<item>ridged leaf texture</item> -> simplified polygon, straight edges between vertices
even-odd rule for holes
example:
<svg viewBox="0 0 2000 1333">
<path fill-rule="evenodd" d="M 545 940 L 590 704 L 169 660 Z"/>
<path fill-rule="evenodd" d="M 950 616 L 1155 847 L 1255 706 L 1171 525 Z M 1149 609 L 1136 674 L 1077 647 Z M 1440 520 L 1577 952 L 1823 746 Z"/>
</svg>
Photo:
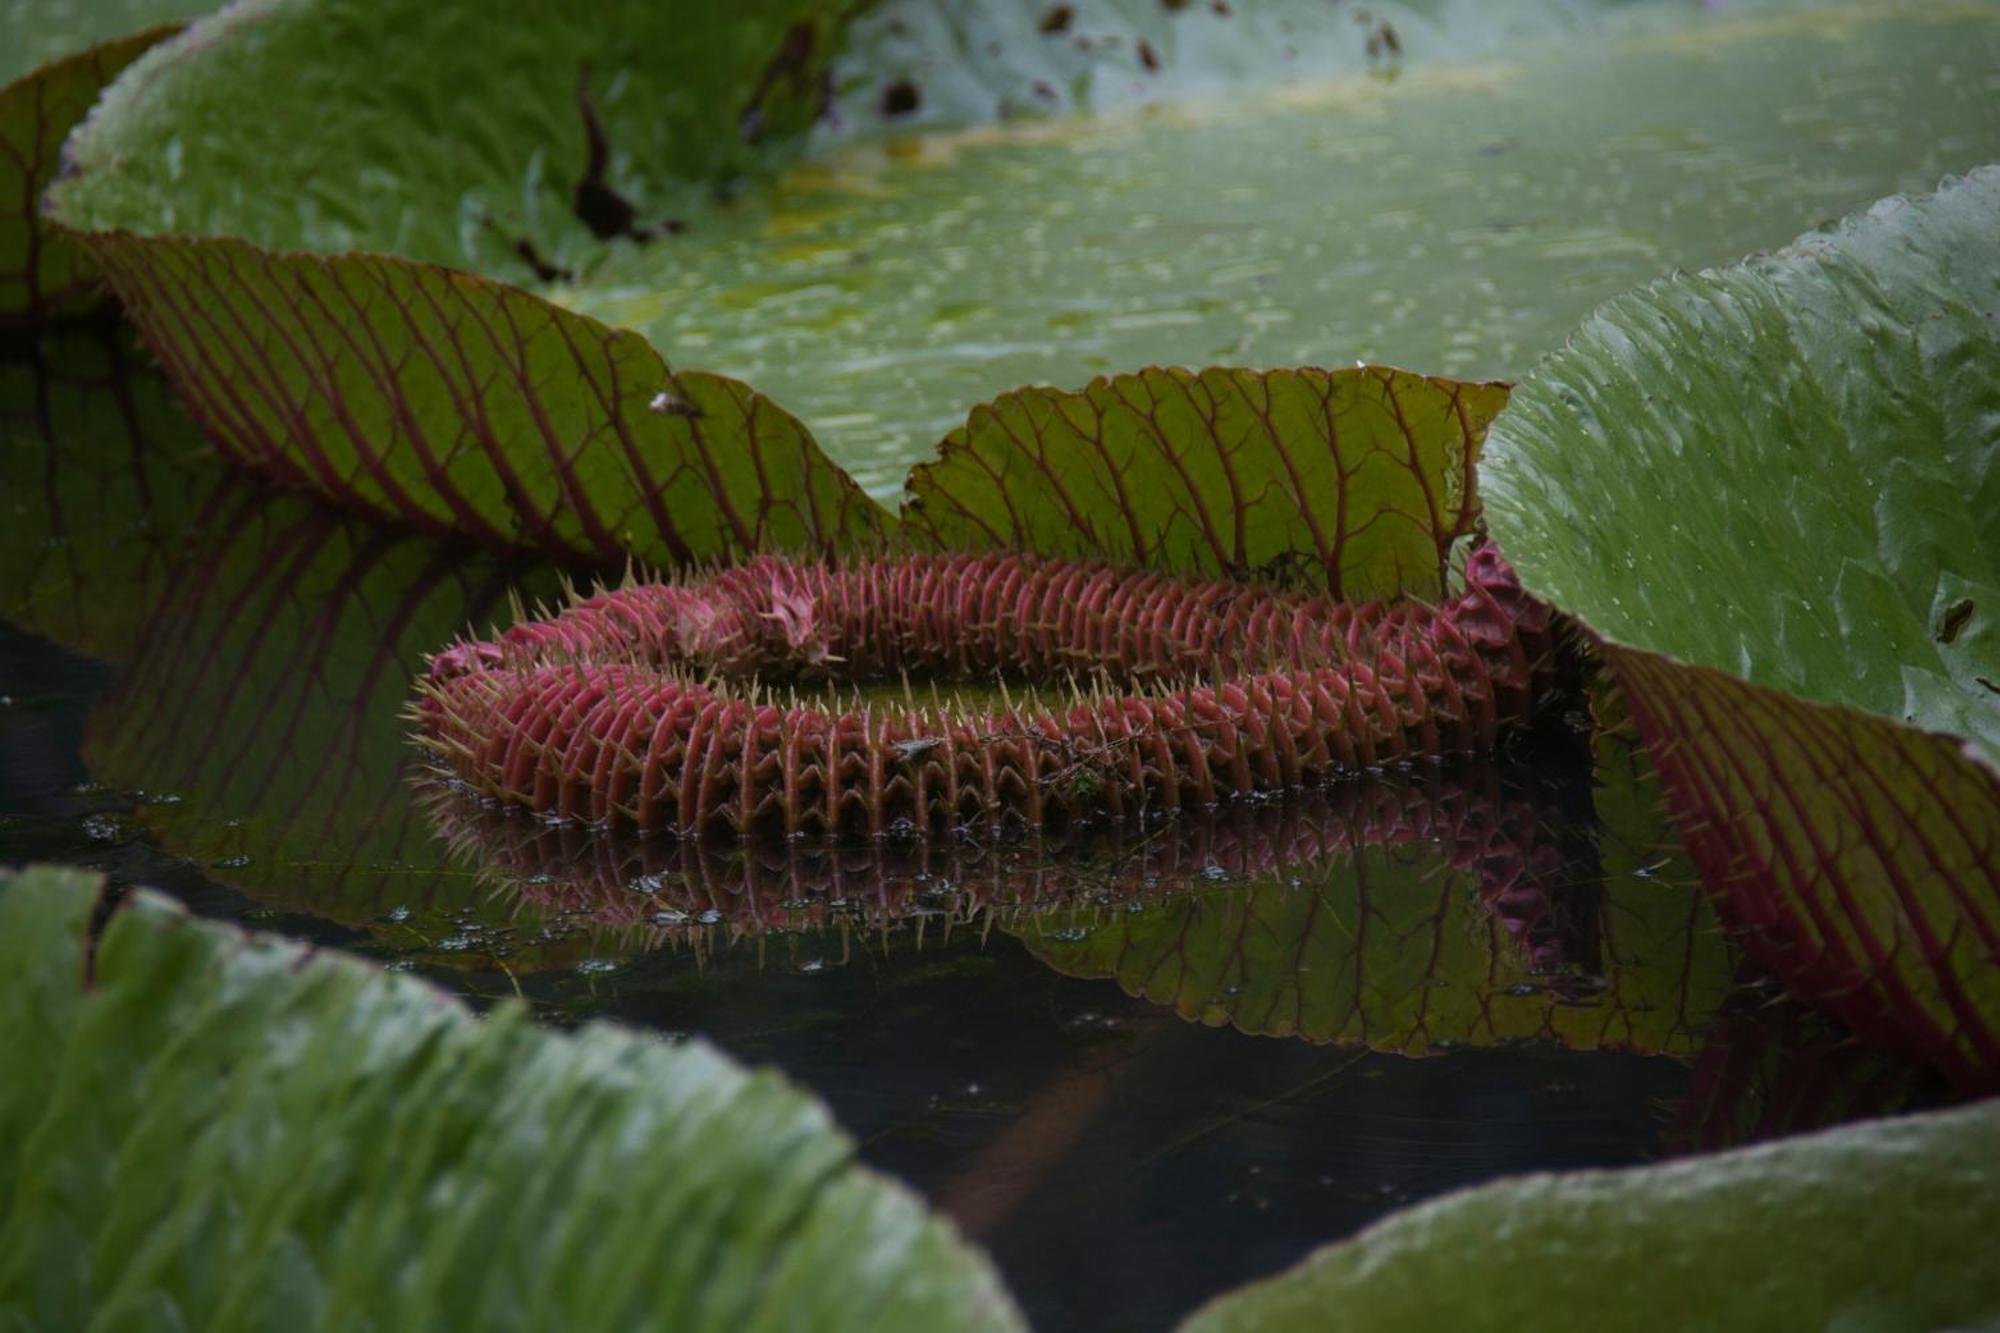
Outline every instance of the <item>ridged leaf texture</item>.
<svg viewBox="0 0 2000 1333">
<path fill-rule="evenodd" d="M 943 441 L 938 459 L 912 470 L 904 510 L 906 531 L 914 538 L 957 549 L 997 548 L 1101 559 L 1176 572 L 1277 578 L 1355 600 L 1404 594 L 1435 600 L 1447 587 L 1453 544 L 1470 533 L 1480 511 L 1475 469 L 1487 426 L 1508 398 L 1506 385 L 1436 379 L 1384 367 L 1334 370 L 1154 369 L 1096 379 L 1082 391 L 1024 388 L 979 407 Z"/>
<path fill-rule="evenodd" d="M 1866 1030 L 1921 1053 L 1966 1087 L 2000 1087 L 2000 775 L 1991 764 L 2000 735 L 2000 371 L 2000 169 L 1985 168 L 1922 199 L 1892 199 L 1831 229 L 1728 269 L 1669 279 L 1607 305 L 1526 385 L 1494 427 L 1485 480 L 1493 529 L 1533 587 L 1592 627 L 1664 772 L 1670 802 L 1706 879 L 1784 978 Z"/>
<path fill-rule="evenodd" d="M 667 567 L 772 549 L 831 551 L 870 543 L 887 518 L 818 448 L 798 421 L 745 385 L 713 374 L 672 372 L 647 343 L 502 283 L 388 256 L 276 254 L 236 240 L 103 234 L 86 239 L 138 328 L 216 447 L 229 459 L 279 485 L 309 490 L 378 520 L 601 566 L 638 561 Z"/>
<path fill-rule="evenodd" d="M 226 1330 L 260 1328 L 1022 1328 L 991 1267 L 899 1187 L 860 1168 L 824 1108 L 771 1074 L 750 1074 L 702 1042 L 668 1046 L 604 1025 L 562 1035 L 538 1030 L 511 1004 L 478 1019 L 429 985 L 289 941 L 193 920 L 165 899 L 140 891 L 97 920 L 100 881 L 76 871 L 34 870 L 0 880 L 0 949 L 15 997 L 0 1013 L 11 1073 L 1 1092 L 0 1312 L 23 1328 L 132 1323 Z"/>
</svg>

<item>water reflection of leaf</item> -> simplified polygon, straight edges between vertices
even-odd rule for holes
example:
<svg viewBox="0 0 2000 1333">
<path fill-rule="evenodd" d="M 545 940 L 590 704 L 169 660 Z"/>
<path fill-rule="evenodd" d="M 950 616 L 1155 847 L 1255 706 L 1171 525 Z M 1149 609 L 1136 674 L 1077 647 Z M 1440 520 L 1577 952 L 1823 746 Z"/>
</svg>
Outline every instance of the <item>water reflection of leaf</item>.
<svg viewBox="0 0 2000 1333">
<path fill-rule="evenodd" d="M 1551 821 L 1530 802 L 1488 799 L 1459 812 L 1442 808 L 1425 841 L 1358 838 L 1342 853 L 1249 886 L 1179 894 L 1130 910 L 1037 920 L 1021 932 L 1033 950 L 1059 972 L 1115 978 L 1126 991 L 1172 1006 L 1183 1018 L 1245 1030 L 1419 1054 L 1452 1046 L 1540 1038 L 1582 1048 L 1683 1054 L 1694 1050 L 1709 1016 L 1730 988 L 1731 952 L 1686 874 L 1632 875 L 1614 860 L 1600 866 L 1587 821 L 1580 840 Z M 1627 769 L 1598 789 L 1607 825 L 1650 803 Z"/>
<path fill-rule="evenodd" d="M 1730 983 L 1731 954 L 1687 877 L 1631 874 L 1615 849 L 1603 874 L 1591 812 L 1561 809 L 1560 796 L 1517 774 L 1471 765 L 1462 770 L 1351 783 L 1139 830 L 1101 830 L 1059 841 L 994 845 L 745 846 L 607 835 L 508 816 L 441 789 L 431 810 L 447 840 L 508 893 L 550 911 L 650 932 L 654 943 L 716 948 L 715 938 L 815 929 L 861 930 L 921 941 L 923 931 L 1000 926 L 1060 973 L 1116 977 L 1125 989 L 1195 1019 L 1266 1033 L 1419 1052 L 1451 1045 L 1543 1037 L 1582 1047 L 1687 1052 Z M 1651 811 L 1629 774 L 1604 790 L 1625 819 L 1615 841 L 1645 838 L 1633 821 Z"/>
<path fill-rule="evenodd" d="M 451 874 L 411 806 L 409 782 L 418 767 L 402 713 L 426 652 L 503 608 L 510 589 L 552 592 L 553 576 L 358 522 L 297 497 L 266 494 L 197 452 L 200 436 L 168 398 L 159 376 L 135 369 L 119 343 L 81 336 L 43 345 L 34 360 L 0 367 L 0 482 L 27 501 L 0 535 L 0 557 L 22 573 L 0 611 L 22 625 L 123 665 L 122 681 L 89 721 L 84 755 L 98 781 L 147 796 L 142 817 L 165 846 L 257 896 L 338 920 L 363 923 L 397 906 L 477 906 L 470 884 Z"/>
<path fill-rule="evenodd" d="M 1664 1145 L 1671 1154 L 1710 1152 L 1799 1134 L 1854 1120 L 1883 1116 L 1941 1100 L 1934 1077 L 1859 1041 L 1804 1003 L 1752 991 L 1731 1002 L 1706 1035 L 1694 1068 L 1693 1087 L 1677 1108 Z"/>
</svg>

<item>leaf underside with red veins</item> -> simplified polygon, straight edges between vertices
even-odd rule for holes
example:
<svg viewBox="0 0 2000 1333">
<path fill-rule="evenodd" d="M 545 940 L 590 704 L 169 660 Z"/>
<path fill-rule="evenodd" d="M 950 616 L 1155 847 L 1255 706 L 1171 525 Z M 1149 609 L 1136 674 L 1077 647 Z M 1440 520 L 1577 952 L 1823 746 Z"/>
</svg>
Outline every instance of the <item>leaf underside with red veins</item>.
<svg viewBox="0 0 2000 1333">
<path fill-rule="evenodd" d="M 1493 530 L 1538 592 L 1584 621 L 1599 639 L 1665 778 L 1671 806 L 1708 883 L 1770 968 L 1855 1028 L 1901 1054 L 1921 1056 L 1967 1091 L 2000 1089 L 2000 700 L 2000 293 L 2000 168 L 1985 167 L 1922 198 L 1894 198 L 1773 254 L 1655 284 L 1604 306 L 1520 391 L 1494 429 L 1485 480 Z"/>
<path fill-rule="evenodd" d="M 944 440 L 938 459 L 912 470 L 903 514 L 908 535 L 945 548 L 1023 550 L 1062 557 L 1099 559 L 1180 573 L 1275 578 L 1353 600 L 1399 595 L 1436 599 L 1445 593 L 1454 543 L 1471 533 L 1480 513 L 1475 468 L 1487 427 L 1507 399 L 1506 384 L 1435 379 L 1381 366 L 1338 370 L 1153 369 L 1097 379 L 1081 392 L 1025 387 L 982 406 Z"/>
<path fill-rule="evenodd" d="M 942 833 L 973 825 L 1029 828 L 1212 804 L 1226 797 L 1296 787 L 1405 758 L 1490 748 L 1501 726 L 1526 715 L 1554 665 L 1548 611 L 1524 595 L 1497 552 L 1485 547 L 1469 559 L 1467 591 L 1442 606 L 1405 602 L 1344 607 L 1307 595 L 1015 556 L 907 556 L 837 567 L 769 560 L 697 581 L 602 593 L 549 625 L 522 627 L 498 643 L 465 645 L 439 656 L 419 712 L 426 738 L 451 773 L 483 796 L 552 816 L 699 836 L 710 832 L 863 835 Z M 973 708 L 943 702 L 824 708 L 692 679 L 688 671 L 765 679 L 815 670 L 845 658 L 853 676 L 941 672 L 969 681 L 994 672 L 1038 685 L 1091 684 L 1065 702 Z"/>
<path fill-rule="evenodd" d="M 388 256 L 278 254 L 236 240 L 92 233 L 85 239 L 137 326 L 216 447 L 230 460 L 279 485 L 307 490 L 378 520 L 602 567 L 636 561 L 664 568 L 773 550 L 827 553 L 873 544 L 890 518 L 823 454 L 797 419 L 738 381 L 699 372 L 673 373 L 646 341 L 492 280 Z"/>
<path fill-rule="evenodd" d="M 1607 653 L 1665 780 L 1669 803 L 1698 869 L 1750 954 L 1797 994 L 1820 1003 L 1853 1030 L 1906 1057 L 1923 1060 L 1969 1091 L 2000 1087 L 2000 988 L 1992 982 L 2000 951 L 2000 779 L 1982 762 L 1928 734 L 1752 686 L 1723 673 L 1673 664 L 1650 654 L 1613 646 Z"/>
<path fill-rule="evenodd" d="M 58 172 L 63 140 L 96 100 L 100 91 L 143 52 L 180 30 L 180 24 L 165 24 L 102 43 L 40 67 L 0 89 L 0 323 L 30 324 L 88 312 L 102 295 L 93 265 L 80 245 L 40 216 L 40 196 Z"/>
</svg>

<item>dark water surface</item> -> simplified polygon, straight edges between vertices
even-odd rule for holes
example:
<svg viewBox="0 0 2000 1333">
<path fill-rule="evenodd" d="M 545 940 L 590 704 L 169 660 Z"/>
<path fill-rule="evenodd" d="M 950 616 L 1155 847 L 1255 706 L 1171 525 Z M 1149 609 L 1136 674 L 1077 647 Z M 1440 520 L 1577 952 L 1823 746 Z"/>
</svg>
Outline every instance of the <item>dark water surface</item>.
<svg viewBox="0 0 2000 1333">
<path fill-rule="evenodd" d="M 168 890 L 204 914 L 352 950 L 425 974 L 479 1005 L 517 994 L 555 1024 L 602 1018 L 712 1039 L 746 1061 L 775 1064 L 826 1099 L 873 1163 L 910 1181 L 990 1247 L 1040 1329 L 1161 1327 L 1200 1301 L 1414 1201 L 1514 1171 L 1630 1163 L 1894 1106 L 1911 1088 L 1790 1009 L 1738 991 L 1736 958 L 1670 846 L 1648 775 L 1634 755 L 1558 717 L 1503 763 L 1416 772 L 1122 837 L 922 855 L 910 848 L 705 850 L 614 841 L 494 816 L 446 793 L 420 793 L 403 710 L 426 652 L 505 613 L 509 591 L 546 596 L 552 573 L 372 528 L 291 497 L 262 493 L 213 466 L 160 384 L 116 338 L 83 334 L 0 365 L 0 862 L 62 860 Z"/>
</svg>

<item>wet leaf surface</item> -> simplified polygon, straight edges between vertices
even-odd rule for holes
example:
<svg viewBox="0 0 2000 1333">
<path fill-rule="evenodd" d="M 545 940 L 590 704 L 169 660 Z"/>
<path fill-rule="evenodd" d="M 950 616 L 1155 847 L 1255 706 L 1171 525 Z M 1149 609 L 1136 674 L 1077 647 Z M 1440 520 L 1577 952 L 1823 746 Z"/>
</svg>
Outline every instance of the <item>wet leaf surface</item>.
<svg viewBox="0 0 2000 1333">
<path fill-rule="evenodd" d="M 100 908 L 101 881 L 80 872 L 40 869 L 0 882 L 8 974 L 24 978 L 22 1003 L 8 1006 L 6 1046 L 39 1076 L 10 1083 L 0 1107 L 10 1146 L 0 1171 L 0 1306 L 21 1322 L 55 1328 L 96 1318 L 161 1317 L 217 1330 L 352 1320 L 404 1326 L 717 1328 L 784 1327 L 803 1319 L 910 1328 L 1017 1328 L 1022 1322 L 990 1267 L 901 1188 L 852 1164 L 853 1146 L 821 1106 L 770 1074 L 751 1075 L 703 1042 L 670 1046 L 606 1025 L 563 1035 L 536 1029 L 517 1006 L 474 1017 L 434 987 L 290 941 L 198 921 L 149 892 Z M 173 1241 L 199 1232 L 200 1263 Z"/>
<path fill-rule="evenodd" d="M 1988 167 L 1921 199 L 1893 199 L 1770 257 L 1658 283 L 1608 305 L 1521 391 L 1494 429 L 1487 479 L 1494 529 L 1532 583 L 1597 633 L 1666 780 L 1670 803 L 1704 878 L 1764 964 L 1863 1032 L 1923 1056 L 1967 1089 L 2000 1087 L 2000 775 L 1992 766 L 2000 703 L 1979 681 L 1999 669 L 1995 637 L 1966 612 L 1948 639 L 1932 628 L 1955 607 L 2000 589 L 2000 554 L 1990 517 L 2000 506 L 1994 385 L 2000 384 L 2000 173 Z"/>
<path fill-rule="evenodd" d="M 1515 1329 L 1555 1308 L 1595 1329 L 1640 1330 L 1691 1324 L 1882 1328 L 1943 1327 L 1983 1323 L 2000 1311 L 2000 1279 L 1987 1242 L 2000 1140 L 2000 1104 L 1987 1104 L 1838 1130 L 1720 1156 L 1632 1171 L 1533 1176 L 1467 1192 L 1402 1214 L 1349 1242 L 1324 1249 L 1293 1270 L 1211 1304 L 1183 1326 L 1191 1330 L 1320 1328 L 1330 1305 L 1355 1329 Z"/>
</svg>

